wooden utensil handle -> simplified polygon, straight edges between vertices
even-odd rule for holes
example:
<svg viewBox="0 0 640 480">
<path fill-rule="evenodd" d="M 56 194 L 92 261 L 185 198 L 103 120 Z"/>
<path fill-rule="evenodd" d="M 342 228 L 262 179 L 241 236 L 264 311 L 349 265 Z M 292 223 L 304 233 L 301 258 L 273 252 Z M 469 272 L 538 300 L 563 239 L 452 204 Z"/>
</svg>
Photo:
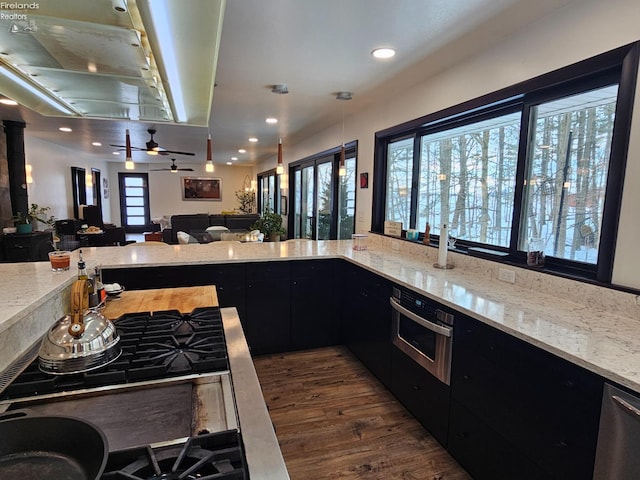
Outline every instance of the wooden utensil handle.
<svg viewBox="0 0 640 480">
<path fill-rule="evenodd" d="M 88 287 L 87 280 L 83 279 L 81 280 L 76 280 L 72 286 L 71 295 L 71 312 L 72 322 L 68 329 L 68 333 L 75 338 L 79 338 L 83 334 L 85 329 L 83 321 L 84 312 L 88 309 L 89 298 L 88 297 Z"/>
</svg>

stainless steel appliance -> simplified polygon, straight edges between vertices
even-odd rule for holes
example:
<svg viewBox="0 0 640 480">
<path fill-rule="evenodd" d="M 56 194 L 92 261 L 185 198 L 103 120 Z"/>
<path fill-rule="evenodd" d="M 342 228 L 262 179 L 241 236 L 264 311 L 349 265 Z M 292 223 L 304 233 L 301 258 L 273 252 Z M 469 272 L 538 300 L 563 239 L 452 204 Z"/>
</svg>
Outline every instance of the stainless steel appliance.
<svg viewBox="0 0 640 480">
<path fill-rule="evenodd" d="M 225 337 L 219 307 L 195 309 L 190 315 L 172 311 L 126 314 L 113 322 L 119 334 L 122 353 L 118 359 L 98 369 L 67 375 L 51 375 L 38 369 L 37 350 L 22 359 L 25 367 L 16 366 L 5 373 L 8 378 L 0 378 L 0 411 L 27 408 L 36 414 L 73 416 L 90 421 L 105 433 L 111 452 L 106 472 L 119 470 L 122 462 L 126 471 L 133 475 L 127 478 L 161 478 L 177 464 L 177 457 L 172 461 L 165 460 L 171 456 L 190 456 L 182 451 L 195 445 L 199 455 L 215 445 L 233 443 L 228 448 L 235 452 L 224 462 L 217 452 L 210 455 L 211 461 L 202 461 L 203 472 L 235 472 L 219 478 L 248 478 L 243 461 L 242 444 L 231 381 Z M 126 464 L 132 462 L 137 469 L 140 465 L 133 453 L 120 455 L 118 462 L 110 457 L 115 454 L 137 449 L 150 453 L 153 449 L 163 461 L 151 460 L 151 472 L 143 468 L 136 475 Z M 103 479 L 122 478 L 104 474 Z M 212 464 L 213 460 L 221 462 L 217 467 Z"/>
<path fill-rule="evenodd" d="M 435 301 L 431 301 L 407 289 L 394 287 L 390 301 L 392 309 L 392 342 L 403 352 L 444 384 L 450 385 L 454 315 L 442 309 Z"/>
<path fill-rule="evenodd" d="M 594 472 L 594 480 L 635 480 L 640 478 L 640 457 L 637 452 L 640 447 L 640 398 L 635 396 L 609 384 L 605 384 L 604 389 Z"/>
</svg>

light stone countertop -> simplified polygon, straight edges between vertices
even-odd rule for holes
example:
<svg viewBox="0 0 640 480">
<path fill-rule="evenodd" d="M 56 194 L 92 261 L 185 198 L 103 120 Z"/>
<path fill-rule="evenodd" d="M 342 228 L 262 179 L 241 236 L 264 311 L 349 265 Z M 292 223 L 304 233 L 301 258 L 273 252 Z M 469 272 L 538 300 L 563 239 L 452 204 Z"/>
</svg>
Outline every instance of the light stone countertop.
<svg viewBox="0 0 640 480">
<path fill-rule="evenodd" d="M 125 266 L 136 267 L 178 264 L 196 264 L 328 258 L 343 258 L 381 275 L 392 281 L 411 288 L 448 306 L 581 366 L 640 393 L 640 308 L 634 295 L 512 267 L 517 272 L 515 285 L 498 281 L 495 273 L 498 264 L 453 254 L 449 257 L 457 267 L 449 271 L 433 268 L 438 249 L 411 245 L 407 242 L 370 235 L 368 251 L 352 251 L 352 241 L 321 241 L 293 240 L 276 243 L 231 243 L 217 242 L 201 245 L 173 245 L 82 248 L 89 268 L 99 264 L 105 268 Z M 73 254 L 71 271 L 61 273 L 52 273 L 47 262 L 12 264 L 0 264 L 0 372 L 4 371 L 13 359 L 39 339 L 49 326 L 65 312 L 69 287 L 75 278 L 77 253 Z"/>
</svg>

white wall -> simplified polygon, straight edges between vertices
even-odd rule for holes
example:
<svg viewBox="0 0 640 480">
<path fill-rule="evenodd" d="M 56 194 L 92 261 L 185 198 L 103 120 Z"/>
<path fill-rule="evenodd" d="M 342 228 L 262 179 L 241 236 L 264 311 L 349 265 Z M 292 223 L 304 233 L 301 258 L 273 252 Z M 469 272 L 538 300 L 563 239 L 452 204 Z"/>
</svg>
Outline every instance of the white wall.
<svg viewBox="0 0 640 480">
<path fill-rule="evenodd" d="M 99 169 L 103 179 L 107 179 L 108 184 L 109 198 L 104 198 L 104 188 L 100 185 L 100 195 L 102 196 L 104 221 L 121 225 L 118 185 L 118 172 L 127 172 L 121 162 L 106 161 L 99 156 L 84 155 L 80 157 L 76 152 L 47 141 L 30 136 L 26 127 L 25 132 L 25 162 L 33 166 L 33 183 L 28 186 L 29 203 L 52 207 L 50 214 L 60 219 L 73 218 L 73 198 L 71 178 L 71 166 L 80 167 L 90 172 L 92 167 Z M 242 189 L 246 177 L 255 178 L 255 174 L 251 167 L 216 165 L 214 173 L 206 173 L 202 163 L 188 163 L 180 161 L 178 166 L 194 168 L 193 172 L 180 172 L 176 174 L 166 171 L 149 171 L 150 168 L 163 168 L 161 164 L 136 164 L 136 172 L 148 172 L 151 210 L 151 218 L 157 218 L 166 215 L 189 213 L 217 213 L 237 209 L 238 203 L 234 191 Z M 222 201 L 182 201 L 180 179 L 184 176 L 212 177 L 221 179 L 222 189 Z"/>
<path fill-rule="evenodd" d="M 358 140 L 358 172 L 369 172 L 369 189 L 357 189 L 356 231 L 365 232 L 370 228 L 372 200 L 372 176 L 375 132 L 437 111 L 591 57 L 640 39 L 640 2 L 636 0 L 575 0 L 564 8 L 528 26 L 481 53 L 465 60 L 401 93 L 394 93 L 393 98 L 381 99 L 368 109 L 345 117 L 345 137 L 347 141 Z M 640 235 L 640 223 L 637 216 L 637 207 L 640 203 L 640 91 L 636 98 L 618 239 L 617 243 L 613 283 L 640 289 L 640 263 L 637 246 Z M 285 162 L 292 162 L 336 146 L 342 136 L 340 124 L 294 145 L 285 142 Z M 257 172 L 273 167 L 276 159 L 271 159 L 258 167 Z"/>
<path fill-rule="evenodd" d="M 150 169 L 166 167 L 159 164 L 136 164 L 135 172 L 148 172 L 151 218 L 159 218 L 165 215 L 196 213 L 206 213 L 210 214 L 237 209 L 239 204 L 235 196 L 236 190 L 241 190 L 246 176 L 251 180 L 253 173 L 251 167 L 216 165 L 213 173 L 205 172 L 203 163 L 191 163 L 181 160 L 177 164 L 182 168 L 193 168 L 194 171 L 181 171 L 177 173 L 166 171 L 150 171 Z M 222 201 L 195 200 L 182 200 L 181 178 L 185 176 L 215 178 L 220 178 L 222 187 Z M 111 206 L 112 216 L 112 222 L 120 225 L 118 182 L 118 172 L 128 172 L 122 163 L 111 163 L 109 170 L 110 195 L 109 202 Z M 167 166 L 171 163 L 167 160 Z"/>
<path fill-rule="evenodd" d="M 41 206 L 51 206 L 50 214 L 59 219 L 73 218 L 73 192 L 71 178 L 71 166 L 83 168 L 88 172 L 93 168 L 99 169 L 103 178 L 108 174 L 107 162 L 97 156 L 87 156 L 79 157 L 77 152 L 47 141 L 29 136 L 27 127 L 25 131 L 25 163 L 32 165 L 33 184 L 28 185 L 28 194 L 29 204 L 35 203 Z M 108 222 L 111 214 L 108 202 L 103 199 L 103 220 Z"/>
</svg>

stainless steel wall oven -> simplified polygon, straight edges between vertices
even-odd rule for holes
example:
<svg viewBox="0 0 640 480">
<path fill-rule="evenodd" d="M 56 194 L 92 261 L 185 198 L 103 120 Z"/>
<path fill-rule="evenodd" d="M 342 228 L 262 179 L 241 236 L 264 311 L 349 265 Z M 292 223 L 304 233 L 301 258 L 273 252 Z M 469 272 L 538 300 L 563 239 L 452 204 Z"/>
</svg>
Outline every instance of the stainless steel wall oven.
<svg viewBox="0 0 640 480">
<path fill-rule="evenodd" d="M 407 289 L 394 287 L 390 301 L 392 309 L 392 341 L 394 345 L 444 384 L 450 385 L 453 332 L 454 315 L 441 308 L 435 301 L 431 301 Z"/>
</svg>

